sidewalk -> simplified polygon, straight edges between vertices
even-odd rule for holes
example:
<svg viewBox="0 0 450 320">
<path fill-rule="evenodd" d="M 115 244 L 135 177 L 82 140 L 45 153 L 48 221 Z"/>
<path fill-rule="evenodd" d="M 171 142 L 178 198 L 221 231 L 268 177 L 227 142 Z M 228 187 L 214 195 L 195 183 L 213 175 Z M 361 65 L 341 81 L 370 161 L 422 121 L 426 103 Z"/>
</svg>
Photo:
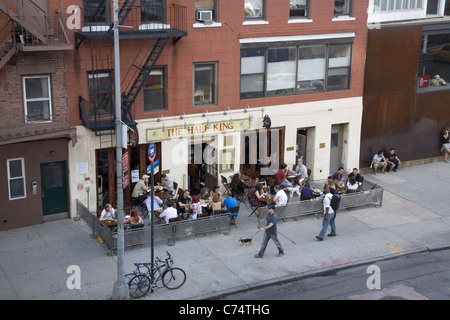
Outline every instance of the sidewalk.
<svg viewBox="0 0 450 320">
<path fill-rule="evenodd" d="M 186 283 L 176 291 L 161 288 L 143 298 L 148 300 L 171 299 L 200 299 L 217 298 L 224 294 L 332 271 L 350 266 L 371 263 L 405 254 L 429 250 L 437 250 L 450 247 L 450 214 L 448 208 L 448 195 L 450 176 L 450 165 L 442 162 L 399 169 L 397 173 L 377 174 L 366 174 L 365 178 L 384 187 L 383 207 L 341 210 L 336 219 L 338 236 L 320 242 L 315 239 L 321 228 L 321 220 L 314 216 L 278 221 L 279 238 L 286 252 L 283 257 L 276 257 L 277 247 L 270 241 L 263 259 L 253 259 L 262 242 L 262 234 L 258 233 L 256 216 L 249 217 L 249 208 L 244 205 L 239 214 L 236 229 L 233 225 L 230 233 L 198 237 L 192 240 L 179 241 L 173 246 L 155 246 L 155 255 L 165 257 L 167 249 L 174 258 L 174 265 L 183 268 L 187 275 Z M 110 299 L 116 277 L 116 256 L 107 256 L 107 250 L 96 239 L 92 238 L 92 232 L 84 222 L 67 219 L 19 229 L 0 232 L 0 299 Z M 132 272 L 133 262 L 150 261 L 150 248 L 145 245 L 125 249 L 125 272 Z M 81 271 L 81 289 L 67 289 L 66 282 L 70 275 L 66 271 L 70 265 L 79 266 Z M 254 235 L 252 245 L 243 247 L 237 239 Z M 362 291 L 368 290 L 363 282 Z M 291 201 L 299 201 L 297 196 Z"/>
</svg>

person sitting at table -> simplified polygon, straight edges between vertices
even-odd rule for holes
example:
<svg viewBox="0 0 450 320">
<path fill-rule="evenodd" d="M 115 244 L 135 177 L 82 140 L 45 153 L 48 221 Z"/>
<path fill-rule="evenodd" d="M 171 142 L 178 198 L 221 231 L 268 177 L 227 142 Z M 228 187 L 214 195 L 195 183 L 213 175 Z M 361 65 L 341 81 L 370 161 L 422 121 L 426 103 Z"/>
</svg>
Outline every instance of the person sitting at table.
<svg viewBox="0 0 450 320">
<path fill-rule="evenodd" d="M 220 200 L 221 203 L 222 201 L 222 195 L 220 191 L 220 186 L 216 185 L 213 188 L 213 189 L 210 195 L 212 200 L 214 196 L 218 196 Z"/>
<path fill-rule="evenodd" d="M 310 186 L 310 183 L 308 182 L 306 182 L 304 186 L 301 190 L 300 200 L 313 199 L 314 197 L 314 193 Z"/>
<path fill-rule="evenodd" d="M 357 192 L 359 188 L 359 184 L 354 176 L 352 176 L 347 183 L 347 191 L 348 193 L 352 193 Z"/>
<path fill-rule="evenodd" d="M 275 205 L 278 207 L 282 206 L 286 206 L 287 204 L 288 199 L 286 194 L 279 184 L 274 187 L 276 194 L 273 199 L 275 201 Z"/>
<path fill-rule="evenodd" d="M 286 175 L 287 169 L 287 165 L 284 163 L 282 163 L 276 174 L 276 184 L 281 186 L 282 187 L 288 187 L 292 188 L 293 186 L 287 178 Z"/>
<path fill-rule="evenodd" d="M 329 188 L 331 193 L 333 194 L 337 192 L 337 189 L 335 185 L 333 180 L 330 177 L 325 183 L 323 190 L 325 190 L 326 186 L 327 187 Z"/>
<path fill-rule="evenodd" d="M 187 213 L 186 209 L 189 208 L 191 200 L 190 192 L 187 188 L 182 194 L 180 194 L 177 200 L 177 203 L 176 208 L 179 216 L 183 219 L 185 214 Z"/>
<path fill-rule="evenodd" d="M 225 208 L 222 209 L 222 205 L 221 196 L 217 195 L 214 195 L 212 199 L 212 205 L 211 210 L 212 208 L 213 213 L 216 212 L 221 211 L 219 212 L 225 213 L 227 209 Z"/>
<path fill-rule="evenodd" d="M 199 193 L 198 197 L 202 205 L 202 212 L 209 215 L 212 213 L 211 209 L 210 204 L 212 200 L 212 197 L 209 191 L 209 188 L 205 187 L 204 187 L 200 190 L 200 195 Z"/>
<path fill-rule="evenodd" d="M 133 209 L 132 209 L 130 213 L 130 217 L 124 220 L 123 225 L 124 223 L 124 229 L 126 230 L 130 230 L 134 228 L 132 227 L 143 227 L 144 222 L 143 221 L 143 220 L 138 214 L 137 210 Z"/>
<path fill-rule="evenodd" d="M 338 170 L 332 175 L 331 179 L 332 179 L 336 190 L 337 190 L 340 192 L 344 192 L 345 190 L 345 188 L 343 176 L 340 172 L 340 170 Z"/>
<path fill-rule="evenodd" d="M 263 185 L 258 183 L 255 187 L 255 189 L 251 196 L 250 197 L 250 204 L 256 207 L 262 207 L 266 206 L 266 202 L 262 201 L 261 200 L 262 197 L 266 195 L 263 190 Z"/>
<path fill-rule="evenodd" d="M 346 178 L 347 182 L 348 182 L 351 177 L 355 177 L 356 181 L 360 184 L 364 183 L 363 182 L 363 179 L 360 173 L 359 173 L 357 168 L 353 168 L 352 172 L 349 174 L 348 175 L 347 180 Z"/>
<path fill-rule="evenodd" d="M 107 220 L 112 220 L 117 221 L 115 218 L 115 213 L 114 209 L 111 204 L 107 203 L 101 213 L 99 220 L 102 221 L 109 219 Z"/>
<path fill-rule="evenodd" d="M 171 178 L 166 174 L 162 174 L 161 177 L 161 184 L 167 192 L 168 191 L 172 196 L 174 191 L 174 183 L 172 178 Z"/>
<path fill-rule="evenodd" d="M 163 201 L 157 196 L 155 194 L 153 198 L 154 199 L 152 202 L 150 194 L 147 198 L 147 200 L 145 201 L 148 212 L 151 212 L 151 206 L 153 201 L 154 211 L 160 211 L 162 208 Z"/>
<path fill-rule="evenodd" d="M 165 210 L 160 214 L 159 213 L 159 218 L 163 218 L 165 219 L 165 223 L 168 224 L 170 219 L 179 217 L 178 216 L 178 213 L 176 208 L 173 207 L 173 203 L 169 200 L 166 204 L 167 206 Z"/>
<path fill-rule="evenodd" d="M 202 214 L 202 208 L 201 203 L 198 197 L 199 196 L 193 196 L 191 205 L 192 213 L 190 216 L 190 219 L 193 220 L 197 219 L 198 215 Z"/>
<path fill-rule="evenodd" d="M 303 159 L 301 158 L 299 158 L 297 162 L 296 171 L 296 172 L 299 176 L 297 177 L 295 181 L 300 185 L 302 185 L 303 181 L 308 178 L 307 168 L 303 163 Z"/>
<path fill-rule="evenodd" d="M 223 200 L 223 204 L 225 205 L 226 209 L 226 213 L 229 213 L 231 208 L 237 207 L 238 205 L 237 200 L 234 198 L 233 198 L 231 193 L 229 192 L 227 193 L 226 194 L 226 199 Z"/>
<path fill-rule="evenodd" d="M 246 189 L 246 185 L 240 180 L 240 176 L 239 173 L 235 173 L 237 174 L 234 174 L 231 182 L 230 185 L 231 190 L 233 195 L 240 195 L 244 193 Z"/>
<path fill-rule="evenodd" d="M 133 190 L 132 194 L 132 198 L 139 202 L 141 204 L 146 200 L 147 196 L 147 190 L 149 189 L 148 184 L 149 175 L 144 174 L 141 179 L 137 182 Z"/>
<path fill-rule="evenodd" d="M 344 169 L 343 167 L 339 167 L 337 171 L 336 171 L 332 174 L 331 175 L 331 176 L 333 180 L 338 180 L 336 181 L 341 182 L 343 180 L 344 174 Z"/>
</svg>

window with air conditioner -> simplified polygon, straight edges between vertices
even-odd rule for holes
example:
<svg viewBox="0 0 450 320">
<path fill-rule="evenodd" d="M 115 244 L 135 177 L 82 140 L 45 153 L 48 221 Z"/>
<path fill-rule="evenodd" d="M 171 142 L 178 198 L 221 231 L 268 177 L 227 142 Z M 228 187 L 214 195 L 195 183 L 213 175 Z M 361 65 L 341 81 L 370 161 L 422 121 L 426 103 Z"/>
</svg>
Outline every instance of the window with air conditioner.
<svg viewBox="0 0 450 320">
<path fill-rule="evenodd" d="M 199 22 L 218 21 L 217 8 L 217 0 L 195 0 L 195 19 L 198 23 Z"/>
</svg>

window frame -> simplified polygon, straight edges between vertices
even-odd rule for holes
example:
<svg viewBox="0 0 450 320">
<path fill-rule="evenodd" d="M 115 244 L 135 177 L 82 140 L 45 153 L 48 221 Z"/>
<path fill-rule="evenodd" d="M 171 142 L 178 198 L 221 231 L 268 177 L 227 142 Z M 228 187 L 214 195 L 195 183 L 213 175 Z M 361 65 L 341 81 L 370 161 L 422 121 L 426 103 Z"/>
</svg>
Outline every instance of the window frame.
<svg viewBox="0 0 450 320">
<path fill-rule="evenodd" d="M 88 9 L 86 8 L 88 7 L 84 5 L 85 1 L 84 0 L 82 1 L 83 9 L 83 25 L 87 27 L 90 26 L 107 26 L 111 25 L 112 21 L 111 16 L 111 10 L 110 1 L 108 0 L 104 0 L 105 6 L 105 22 L 95 21 L 86 21 L 86 17 L 92 17 L 86 15 L 86 10 L 94 10 L 90 8 Z M 92 4 L 92 0 L 86 0 L 86 2 Z"/>
<path fill-rule="evenodd" d="M 192 101 L 192 105 L 195 107 L 209 105 L 217 105 L 218 101 L 217 92 L 218 94 L 218 62 L 195 62 L 193 65 L 193 78 Z M 213 96 L 210 101 L 204 102 L 201 101 L 197 102 L 195 100 L 196 95 L 195 95 L 197 83 L 196 82 L 196 77 L 197 67 L 201 67 L 202 66 L 212 66 L 213 68 L 213 73 L 212 77 L 214 82 L 210 85 L 212 86 L 211 93 Z"/>
<path fill-rule="evenodd" d="M 287 44 L 282 42 L 278 43 L 272 43 L 272 45 L 266 45 L 246 47 L 241 46 L 240 53 L 241 51 L 240 91 L 240 100 L 277 97 L 284 96 L 291 96 L 315 93 L 320 93 L 350 90 L 351 88 L 351 78 L 353 58 L 353 40 L 349 40 L 340 42 L 332 39 L 328 42 L 321 42 L 295 43 Z M 275 95 L 268 93 L 268 53 L 270 49 L 277 48 L 288 48 L 296 47 L 296 58 L 295 63 L 296 67 L 295 74 L 295 88 L 294 93 L 289 93 L 288 89 L 284 94 L 282 89 Z M 325 55 L 324 76 L 323 83 L 319 85 L 317 81 L 310 80 L 312 85 L 306 89 L 299 86 L 299 78 L 300 72 L 299 68 L 300 54 L 300 48 L 314 47 L 315 46 L 325 46 Z M 264 73 L 246 74 L 242 74 L 243 69 L 242 52 L 248 50 L 262 50 L 264 53 Z M 345 45 L 350 46 L 349 53 L 349 66 L 337 67 L 330 67 L 330 58 L 329 54 L 331 45 Z M 344 69 L 345 67 L 348 71 L 348 81 L 345 88 L 331 89 L 328 83 L 329 77 L 333 70 Z M 262 91 L 254 91 L 242 93 L 242 88 L 243 78 L 254 76 L 256 75 L 263 75 L 263 82 Z"/>
<path fill-rule="evenodd" d="M 42 75 L 33 75 L 23 76 L 22 79 L 24 107 L 25 123 L 34 123 L 38 122 L 43 123 L 48 122 L 52 122 L 53 118 L 52 94 L 51 85 L 51 74 L 44 74 Z M 48 90 L 48 98 L 27 98 L 27 93 L 26 80 L 34 78 L 47 78 Z M 35 120 L 29 120 L 28 117 L 29 112 L 28 103 L 31 102 L 39 102 L 42 101 L 48 101 L 48 107 L 49 119 Z"/>
<path fill-rule="evenodd" d="M 87 80 L 87 90 L 89 103 L 90 105 L 88 118 L 101 117 L 105 117 L 109 116 L 114 113 L 114 70 L 107 70 L 101 69 L 103 70 L 92 70 L 86 72 Z M 110 98 L 110 112 L 100 112 L 99 106 L 95 104 L 95 110 L 93 107 L 94 101 L 91 101 L 90 96 L 91 98 L 91 93 L 89 84 L 90 80 L 90 75 L 94 76 L 106 75 L 104 74 L 108 74 L 110 81 L 110 86 L 111 90 L 109 94 Z M 95 87 L 94 89 L 95 96 L 101 94 L 100 92 L 95 93 Z"/>
<path fill-rule="evenodd" d="M 23 199 L 27 197 L 26 186 L 25 162 L 25 158 L 15 158 L 11 159 L 7 159 L 7 166 L 6 164 L 7 170 L 8 190 L 9 201 L 10 200 L 16 200 Z M 23 191 L 23 195 L 13 197 L 11 194 L 12 190 L 11 189 L 11 182 L 13 179 L 16 180 L 22 179 Z M 19 159 L 21 162 L 21 175 L 22 176 L 18 177 L 11 178 L 10 173 L 11 175 L 10 168 L 10 162 L 14 161 L 18 161 Z"/>
<path fill-rule="evenodd" d="M 195 0 L 194 3 L 194 19 L 195 23 L 204 23 L 204 21 L 200 20 L 197 19 L 197 11 L 206 10 L 212 10 L 213 13 L 212 18 L 212 22 L 218 22 L 219 20 L 219 9 L 218 0 L 212 0 L 214 9 L 198 9 L 196 8 L 196 4 L 197 0 Z"/>
<path fill-rule="evenodd" d="M 245 13 L 245 4 L 246 0 L 244 0 L 244 21 L 255 21 L 266 20 L 266 11 L 267 13 L 266 6 L 266 0 L 261 0 L 262 4 L 262 15 L 261 17 L 257 17 L 247 16 Z"/>
<path fill-rule="evenodd" d="M 306 4 L 304 9 L 305 11 L 305 15 L 299 15 L 301 16 L 293 15 L 291 13 L 302 10 L 302 9 L 295 8 L 297 9 L 292 9 L 290 6 L 289 13 L 289 18 L 290 20 L 301 19 L 309 19 L 310 17 L 310 0 L 304 0 Z M 290 4 L 291 6 L 291 3 Z"/>
<path fill-rule="evenodd" d="M 144 84 L 142 97 L 143 111 L 144 112 L 152 112 L 156 111 L 167 110 L 168 108 L 168 96 L 167 94 L 168 90 L 167 83 L 168 85 L 167 76 L 167 66 L 155 66 L 150 73 L 150 77 L 152 74 L 152 72 L 162 72 L 161 78 L 162 82 L 162 87 L 160 88 L 147 89 L 145 84 Z M 161 96 L 162 100 L 162 104 L 161 108 L 153 108 L 146 110 L 146 108 L 145 95 L 146 91 L 157 91 L 155 90 L 160 90 L 162 91 Z"/>
<path fill-rule="evenodd" d="M 347 1 L 349 2 L 348 7 L 348 12 L 340 13 L 336 13 L 336 4 L 335 2 L 334 11 L 334 16 L 335 18 L 342 17 L 353 17 L 353 11 L 354 1 L 352 0 L 341 0 L 343 1 Z M 345 3 L 344 6 L 345 8 Z"/>
</svg>

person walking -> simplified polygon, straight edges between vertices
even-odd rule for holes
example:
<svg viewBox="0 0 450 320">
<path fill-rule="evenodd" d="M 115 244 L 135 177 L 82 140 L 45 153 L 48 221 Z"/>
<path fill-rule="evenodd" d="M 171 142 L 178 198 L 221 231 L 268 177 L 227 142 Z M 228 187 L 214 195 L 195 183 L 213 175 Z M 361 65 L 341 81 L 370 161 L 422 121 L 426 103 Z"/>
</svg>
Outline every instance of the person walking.
<svg viewBox="0 0 450 320">
<path fill-rule="evenodd" d="M 327 235 L 330 236 L 336 236 L 335 217 L 335 213 L 331 206 L 331 200 L 333 195 L 331 194 L 330 190 L 327 186 L 324 190 L 325 196 L 323 201 L 324 215 L 322 223 L 322 229 L 319 235 L 315 237 L 320 241 L 323 241 L 324 237 L 329 225 L 331 226 L 331 233 Z"/>
<path fill-rule="evenodd" d="M 269 240 L 272 239 L 277 247 L 279 252 L 278 251 L 277 257 L 283 256 L 285 252 L 277 236 L 277 216 L 275 212 L 275 205 L 271 204 L 267 206 L 269 213 L 268 213 L 266 221 L 263 227 L 260 228 L 260 231 L 265 231 L 263 239 L 260 250 L 256 255 L 255 253 L 255 258 L 263 258 L 267 245 Z"/>
</svg>

